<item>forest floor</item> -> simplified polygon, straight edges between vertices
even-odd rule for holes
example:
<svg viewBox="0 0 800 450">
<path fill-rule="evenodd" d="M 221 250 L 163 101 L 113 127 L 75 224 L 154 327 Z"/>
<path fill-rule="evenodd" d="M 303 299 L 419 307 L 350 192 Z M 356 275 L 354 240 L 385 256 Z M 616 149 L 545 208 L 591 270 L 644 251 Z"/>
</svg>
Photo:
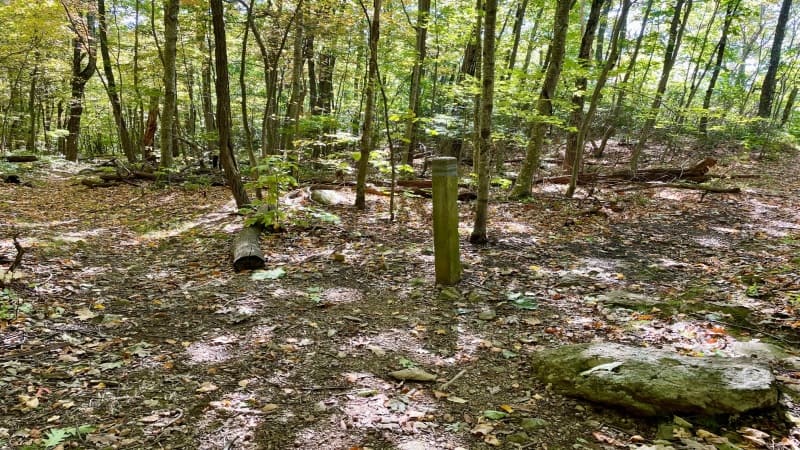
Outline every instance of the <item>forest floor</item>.
<svg viewBox="0 0 800 450">
<path fill-rule="evenodd" d="M 90 189 L 71 178 L 78 167 L 62 163 L 42 168 L 30 186 L 0 184 L 0 255 L 14 259 L 13 235 L 26 250 L 15 280 L 0 292 L 0 448 L 286 449 L 670 448 L 654 446 L 659 423 L 673 418 L 645 419 L 557 394 L 531 376 L 531 352 L 573 342 L 606 341 L 662 347 L 693 355 L 725 354 L 732 342 L 754 339 L 775 343 L 794 354 L 800 344 L 800 187 L 798 158 L 788 156 L 779 162 L 750 160 L 750 155 L 721 150 L 715 173 L 760 175 L 752 179 L 722 180 L 743 187 L 743 193 L 702 195 L 698 191 L 659 188 L 614 192 L 620 186 L 596 185 L 590 198 L 563 199 L 563 186 L 540 186 L 531 202 L 492 202 L 489 246 L 467 244 L 472 219 L 470 203 L 460 205 L 464 280 L 453 290 L 434 285 L 430 199 L 400 197 L 397 223 L 387 222 L 387 198 L 369 195 L 367 213 L 346 206 L 327 208 L 342 218 L 340 224 L 263 236 L 268 271 L 234 273 L 229 246 L 240 224 L 227 189 L 152 188 L 148 185 Z M 797 431 L 779 410 L 713 420 L 685 418 L 717 434 L 730 436 L 742 448 L 759 448 L 758 437 L 770 448 L 797 448 Z M 647 311 L 604 306 L 599 298 L 622 293 L 655 301 Z M 414 366 L 438 376 L 434 383 L 399 382 L 389 377 L 391 371 Z M 670 162 L 688 164 L 701 157 L 677 158 Z M 797 379 L 795 372 L 781 372 L 784 380 Z"/>
</svg>

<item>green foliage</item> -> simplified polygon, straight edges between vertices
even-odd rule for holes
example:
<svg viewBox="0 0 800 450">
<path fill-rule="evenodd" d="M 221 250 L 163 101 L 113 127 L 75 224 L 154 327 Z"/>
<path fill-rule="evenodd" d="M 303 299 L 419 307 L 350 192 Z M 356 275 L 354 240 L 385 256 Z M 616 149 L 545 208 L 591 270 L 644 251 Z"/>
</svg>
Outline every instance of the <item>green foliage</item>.
<svg viewBox="0 0 800 450">
<path fill-rule="evenodd" d="M 48 449 L 59 445 L 71 438 L 79 438 L 96 430 L 96 427 L 89 425 L 82 425 L 78 427 L 56 428 L 50 429 L 45 436 L 45 439 L 42 444 Z"/>
<path fill-rule="evenodd" d="M 257 224 L 276 230 L 284 228 L 286 217 L 286 212 L 280 208 L 280 197 L 286 193 L 289 189 L 297 186 L 297 181 L 292 174 L 298 169 L 294 161 L 279 155 L 272 155 L 265 158 L 252 170 L 256 180 L 247 184 L 248 187 L 262 190 L 264 196 L 262 200 L 254 202 L 248 214 L 245 224 L 249 226 Z"/>
</svg>

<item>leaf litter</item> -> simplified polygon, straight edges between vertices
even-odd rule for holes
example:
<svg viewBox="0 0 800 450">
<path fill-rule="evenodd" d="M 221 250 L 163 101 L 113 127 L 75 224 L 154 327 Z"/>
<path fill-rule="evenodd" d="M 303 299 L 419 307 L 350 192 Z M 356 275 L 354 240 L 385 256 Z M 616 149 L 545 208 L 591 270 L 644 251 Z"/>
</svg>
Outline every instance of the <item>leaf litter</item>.
<svg viewBox="0 0 800 450">
<path fill-rule="evenodd" d="M 570 202 L 542 192 L 536 204 L 493 204 L 495 243 L 486 247 L 463 246 L 464 280 L 458 287 L 439 290 L 433 285 L 430 225 L 425 199 L 401 198 L 398 226 L 342 206 L 330 208 L 342 220 L 324 227 L 262 237 L 269 270 L 235 275 L 230 267 L 228 245 L 239 220 L 224 188 L 195 191 L 121 186 L 111 190 L 89 190 L 60 179 L 43 179 L 32 188 L 0 186 L 0 237 L 20 231 L 20 243 L 30 250 L 22 264 L 28 276 L 9 284 L 0 299 L 0 448 L 43 448 L 71 442 L 86 448 L 321 448 L 395 448 L 414 441 L 426 448 L 651 448 L 796 448 L 800 413 L 788 399 L 785 418 L 778 412 L 755 414 L 721 423 L 699 423 L 693 428 L 674 427 L 666 440 L 659 440 L 659 424 L 558 395 L 531 377 L 527 355 L 545 346 L 601 340 L 670 347 L 687 355 L 736 355 L 738 343 L 752 339 L 771 342 L 791 353 L 797 342 L 800 244 L 797 189 L 779 167 L 767 168 L 781 185 L 755 185 L 738 197 L 721 195 L 704 198 L 672 191 L 618 195 L 608 215 L 581 215 L 584 199 Z M 790 391 L 800 385 L 799 369 L 778 374 Z M 385 210 L 384 198 L 369 197 L 373 211 Z M 461 206 L 462 227 L 471 224 L 469 208 Z M 11 252 L 10 241 L 0 240 L 0 252 Z M 628 300 L 608 297 L 614 290 L 624 292 Z"/>
</svg>

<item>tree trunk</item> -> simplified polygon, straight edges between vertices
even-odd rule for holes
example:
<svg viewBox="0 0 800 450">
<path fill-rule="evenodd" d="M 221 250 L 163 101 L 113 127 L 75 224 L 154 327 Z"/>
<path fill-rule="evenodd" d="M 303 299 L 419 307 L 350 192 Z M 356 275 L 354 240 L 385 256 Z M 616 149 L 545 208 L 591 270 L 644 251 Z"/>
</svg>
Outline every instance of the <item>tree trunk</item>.
<svg viewBox="0 0 800 450">
<path fill-rule="evenodd" d="M 608 18 L 613 2 L 612 0 L 606 0 L 601 14 L 596 37 L 596 47 L 594 53 L 594 59 L 598 64 L 602 63 L 604 54 L 604 42 L 606 37 L 606 33 L 608 25 Z"/>
<path fill-rule="evenodd" d="M 319 63 L 320 69 L 318 87 L 317 109 L 320 114 L 330 114 L 333 109 L 334 97 L 333 75 L 336 58 L 332 51 L 320 52 L 319 59 Z"/>
<path fill-rule="evenodd" d="M 633 150 L 630 163 L 630 168 L 633 173 L 638 169 L 638 162 L 650 133 L 654 127 L 672 69 L 676 60 L 680 46 L 683 32 L 685 29 L 691 9 L 693 0 L 677 0 L 674 10 L 669 32 L 668 42 L 665 53 L 664 61 L 661 74 L 654 99 L 650 107 L 650 111 L 641 132 L 641 136 Z M 686 5 L 683 19 L 681 19 L 681 13 Z"/>
<path fill-rule="evenodd" d="M 177 112 L 176 68 L 178 26 L 179 0 L 166 0 L 164 4 L 164 40 L 163 65 L 164 103 L 161 118 L 161 134 L 160 138 L 161 152 L 160 167 L 171 167 L 173 159 L 174 130 L 173 123 Z"/>
<path fill-rule="evenodd" d="M 424 69 L 424 62 L 426 55 L 426 48 L 427 30 L 430 12 L 430 0 L 418 0 L 417 18 L 415 27 L 416 33 L 415 55 L 411 78 L 409 101 L 409 116 L 407 121 L 405 130 L 406 146 L 402 156 L 402 160 L 403 164 L 411 164 L 419 142 L 418 128 L 420 109 L 421 85 Z"/>
<path fill-rule="evenodd" d="M 143 159 L 151 164 L 156 162 L 156 159 L 154 151 L 155 145 L 155 136 L 158 126 L 159 107 L 160 99 L 158 94 L 150 96 L 150 104 L 148 110 L 147 119 L 142 136 L 142 141 Z"/>
<path fill-rule="evenodd" d="M 304 49 L 304 44 L 303 1 L 301 0 L 296 4 L 295 23 L 295 30 L 293 48 L 291 85 L 291 92 L 287 107 L 283 130 L 281 147 L 285 149 L 292 149 L 299 129 L 299 123 L 305 96 L 305 91 L 303 85 Z"/>
<path fill-rule="evenodd" d="M 224 171 L 226 181 L 231 190 L 238 209 L 247 206 L 250 202 L 240 176 L 231 142 L 231 115 L 228 66 L 225 25 L 224 20 L 223 0 L 211 0 L 212 18 L 215 46 L 216 86 L 217 105 L 216 109 L 219 132 L 218 133 L 220 153 L 220 161 Z"/>
<path fill-rule="evenodd" d="M 110 101 L 120 143 L 124 154 L 129 162 L 134 162 L 136 158 L 135 150 L 132 143 L 125 118 L 123 117 L 121 100 L 116 83 L 110 56 L 108 42 L 105 0 L 98 0 L 99 31 L 100 47 L 104 71 L 106 78 L 106 89 Z"/>
<path fill-rule="evenodd" d="M 704 111 L 703 115 L 700 120 L 699 127 L 700 134 L 707 134 L 708 116 L 707 112 L 710 106 L 712 95 L 719 75 L 723 66 L 724 56 L 726 49 L 729 30 L 740 4 L 740 0 L 734 0 L 727 4 L 726 11 L 720 38 L 716 48 L 716 58 L 710 79 L 705 94 L 702 107 Z"/>
<path fill-rule="evenodd" d="M 480 104 L 480 144 L 477 161 L 478 187 L 473 228 L 470 238 L 471 243 L 487 243 L 488 206 L 489 196 L 490 166 L 492 151 L 492 121 L 494 90 L 495 54 L 495 37 L 497 9 L 497 0 L 484 0 L 484 28 L 483 49 L 481 61 L 482 67 L 482 72 Z"/>
<path fill-rule="evenodd" d="M 761 93 L 759 101 L 758 116 L 765 119 L 771 118 L 772 114 L 772 106 L 775 89 L 777 72 L 779 68 L 782 50 L 782 45 L 792 3 L 792 0 L 783 0 L 775 30 L 774 38 L 770 54 L 769 65 L 762 84 Z"/>
<path fill-rule="evenodd" d="M 583 150 L 583 142 L 578 137 L 583 121 L 584 95 L 588 85 L 587 77 L 582 75 L 576 78 L 575 90 L 571 98 L 572 106 L 569 122 L 574 131 L 568 132 L 565 156 L 563 163 L 563 169 L 570 170 L 576 164 L 580 165 L 580 161 Z M 585 25 L 578 56 L 578 62 L 585 74 L 590 68 L 592 47 L 599 22 L 604 0 L 592 0 L 589 15 Z"/>
<path fill-rule="evenodd" d="M 241 57 L 239 75 L 239 83 L 241 94 L 241 102 L 242 124 L 245 135 L 245 144 L 251 169 L 257 168 L 257 161 L 254 149 L 252 132 L 249 119 L 247 100 L 247 85 L 246 81 L 247 53 L 249 33 L 250 29 L 249 26 L 245 25 L 242 43 Z M 247 7 L 247 20 L 248 24 L 252 20 L 253 8 L 255 0 L 251 0 Z M 260 190 L 256 189 L 256 195 L 260 198 Z"/>
<path fill-rule="evenodd" d="M 202 58 L 200 79 L 201 89 L 201 103 L 203 122 L 204 138 L 209 154 L 213 157 L 218 157 L 218 146 L 217 129 L 212 92 L 212 75 L 213 65 L 212 56 L 213 50 L 209 42 L 206 17 L 198 17 L 199 25 L 196 34 L 196 38 Z M 198 14 L 203 14 L 203 10 L 199 9 Z"/>
<path fill-rule="evenodd" d="M 510 78 L 511 73 L 515 67 L 516 63 L 522 28 L 528 4 L 528 0 L 520 0 L 517 6 L 513 28 L 513 38 L 511 51 L 509 53 L 507 62 L 508 76 Z"/>
<path fill-rule="evenodd" d="M 602 137 L 601 142 L 594 154 L 597 157 L 602 156 L 608 141 L 614 134 L 616 130 L 615 121 L 618 120 L 624 102 L 627 84 L 634 70 L 642 44 L 652 7 L 653 0 L 648 0 L 641 21 L 641 25 L 631 57 L 622 79 L 621 84 L 623 88 L 619 90 L 611 110 L 610 116 L 610 122 L 606 128 Z"/>
<path fill-rule="evenodd" d="M 373 128 L 376 78 L 378 66 L 378 59 L 377 55 L 380 29 L 380 18 L 381 0 L 373 0 L 373 15 L 371 21 L 367 18 L 370 23 L 369 34 L 369 57 L 365 90 L 366 103 L 364 109 L 364 118 L 360 146 L 360 158 L 358 163 L 355 207 L 360 210 L 366 210 L 366 177 L 369 165 L 368 166 L 369 155 L 373 148 Z"/>
<path fill-rule="evenodd" d="M 83 97 L 85 85 L 96 69 L 96 49 L 94 43 L 94 17 L 90 12 L 85 19 L 88 32 L 87 42 L 84 42 L 79 35 L 73 39 L 73 52 L 71 86 L 71 96 L 69 108 L 69 116 L 67 120 L 67 129 L 68 133 L 65 148 L 66 159 L 70 161 L 77 161 L 80 132 L 80 125 L 83 109 Z M 81 70 L 81 63 L 85 55 L 88 59 L 86 66 Z M 72 24 L 77 29 L 78 25 Z"/>
<path fill-rule="evenodd" d="M 613 28 L 608 57 L 601 72 L 598 76 L 592 95 L 587 113 L 582 119 L 576 138 L 576 148 L 583 149 L 587 134 L 594 115 L 599 105 L 600 97 L 609 75 L 611 71 L 615 66 L 619 56 L 620 46 L 619 40 L 624 37 L 624 31 L 632 0 L 622 0 L 621 9 L 617 20 Z M 578 178 L 582 169 L 581 165 L 583 153 L 581 150 L 576 161 L 572 168 L 569 185 L 565 194 L 569 199 L 574 194 L 576 187 Z"/>
<path fill-rule="evenodd" d="M 31 79 L 28 102 L 29 122 L 28 136 L 26 142 L 26 150 L 30 152 L 35 151 L 37 124 L 36 99 L 37 85 L 39 76 L 38 55 L 38 51 L 35 51 L 36 55 L 34 57 L 34 67 L 31 73 Z"/>
<path fill-rule="evenodd" d="M 797 97 L 798 93 L 798 88 L 796 85 L 791 91 L 787 99 L 781 119 L 781 126 L 785 126 L 791 116 L 795 101 Z"/>
<path fill-rule="evenodd" d="M 309 100 L 309 107 L 311 115 L 318 115 L 320 114 L 318 106 L 319 100 L 318 86 L 316 68 L 315 49 L 314 51 L 315 37 L 313 31 L 310 26 L 306 24 L 304 48 L 302 53 L 308 68 L 307 73 Z"/>
<path fill-rule="evenodd" d="M 551 116 L 553 111 L 552 101 L 555 97 L 555 93 L 563 64 L 565 52 L 567 31 L 569 23 L 569 13 L 572 2 L 568 0 L 556 0 L 556 11 L 554 17 L 553 37 L 550 46 L 550 59 L 537 103 L 537 109 L 538 115 L 544 117 Z M 543 120 L 537 120 L 529 126 L 529 138 L 526 148 L 526 156 L 520 171 L 514 188 L 510 196 L 516 198 L 526 197 L 530 195 L 532 179 L 535 171 L 538 170 L 541 151 L 543 146 L 546 124 Z"/>
</svg>

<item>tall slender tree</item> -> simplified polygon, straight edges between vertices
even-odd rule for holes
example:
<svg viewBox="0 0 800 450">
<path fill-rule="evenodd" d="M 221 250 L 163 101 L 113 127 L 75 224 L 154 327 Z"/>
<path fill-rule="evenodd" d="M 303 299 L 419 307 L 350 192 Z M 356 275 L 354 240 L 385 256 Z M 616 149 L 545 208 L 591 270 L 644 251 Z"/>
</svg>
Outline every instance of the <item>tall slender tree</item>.
<svg viewBox="0 0 800 450">
<path fill-rule="evenodd" d="M 67 129 L 68 133 L 66 141 L 65 152 L 66 159 L 70 161 L 77 161 L 79 140 L 83 110 L 83 100 L 85 87 L 91 76 L 95 73 L 97 60 L 95 36 L 95 14 L 92 9 L 88 10 L 83 17 L 75 15 L 68 4 L 62 1 L 70 23 L 70 27 L 74 34 L 72 42 L 73 51 L 71 85 L 71 96 L 69 106 L 69 115 L 67 121 Z M 86 65 L 82 66 L 85 58 Z"/>
<path fill-rule="evenodd" d="M 136 153 L 130 135 L 126 119 L 123 115 L 123 111 L 120 93 L 116 81 L 110 56 L 107 31 L 107 24 L 105 0 L 98 0 L 99 31 L 100 47 L 106 81 L 105 86 L 111 105 L 118 136 L 124 154 L 129 162 L 134 162 L 136 159 Z"/>
<path fill-rule="evenodd" d="M 476 202 L 473 230 L 470 236 L 470 243 L 487 243 L 488 204 L 489 198 L 490 165 L 493 145 L 492 140 L 492 118 L 494 102 L 495 64 L 496 55 L 495 42 L 497 15 L 497 0 L 483 0 L 483 15 L 484 31 L 481 62 L 482 66 L 480 106 L 480 124 L 477 156 L 476 161 L 478 177 L 478 190 Z"/>
<path fill-rule="evenodd" d="M 369 50 L 365 91 L 364 122 L 361 130 L 360 151 L 360 157 L 357 168 L 357 177 L 355 207 L 360 210 L 366 210 L 366 177 L 368 169 L 369 156 L 374 146 L 373 137 L 373 129 L 375 102 L 375 91 L 378 66 L 378 47 L 380 32 L 380 20 L 381 0 L 373 0 L 373 13 L 371 21 L 365 5 L 361 3 L 362 8 L 369 24 L 369 31 L 368 44 Z"/>
<path fill-rule="evenodd" d="M 174 149 L 174 122 L 177 111 L 177 72 L 176 67 L 177 51 L 179 0 L 166 0 L 164 4 L 164 40 L 163 63 L 164 104 L 161 116 L 161 135 L 160 139 L 161 151 L 161 167 L 168 167 L 172 165 Z"/>
<path fill-rule="evenodd" d="M 223 0 L 210 0 L 215 47 L 216 86 L 217 104 L 216 111 L 219 131 L 218 136 L 220 152 L 220 160 L 228 186 L 231 188 L 237 207 L 242 208 L 250 203 L 249 198 L 242 182 L 232 146 L 231 137 L 231 111 L 226 34 L 224 16 Z"/>
<path fill-rule="evenodd" d="M 426 43 L 429 17 L 431 4 L 430 0 L 418 0 L 417 15 L 415 29 L 416 38 L 414 64 L 412 69 L 410 90 L 409 91 L 409 116 L 406 124 L 405 137 L 406 143 L 402 159 L 404 164 L 410 164 L 419 142 L 418 130 L 423 71 L 427 48 Z"/>
<path fill-rule="evenodd" d="M 783 41 L 787 25 L 792 4 L 792 0 L 783 0 L 777 22 L 775 28 L 775 33 L 771 49 L 768 68 L 763 81 L 759 101 L 758 112 L 758 116 L 765 119 L 769 119 L 772 115 L 772 106 L 774 98 L 777 74 L 780 65 Z"/>
<path fill-rule="evenodd" d="M 662 69 L 656 92 L 649 110 L 647 118 L 640 133 L 640 137 L 632 152 L 630 164 L 631 173 L 637 171 L 640 157 L 651 132 L 654 128 L 671 73 L 677 58 L 682 38 L 692 7 L 692 0 L 677 0 L 674 7 Z"/>
<path fill-rule="evenodd" d="M 553 112 L 553 101 L 560 76 L 565 54 L 567 32 L 569 23 L 569 12 L 573 2 L 569 0 L 556 0 L 556 8 L 553 25 L 553 35 L 549 51 L 549 60 L 536 107 L 537 117 L 529 127 L 529 136 L 526 148 L 526 156 L 517 178 L 515 187 L 510 195 L 515 198 L 528 197 L 531 192 L 532 180 L 534 173 L 538 169 L 547 125 L 546 120 Z"/>
</svg>

